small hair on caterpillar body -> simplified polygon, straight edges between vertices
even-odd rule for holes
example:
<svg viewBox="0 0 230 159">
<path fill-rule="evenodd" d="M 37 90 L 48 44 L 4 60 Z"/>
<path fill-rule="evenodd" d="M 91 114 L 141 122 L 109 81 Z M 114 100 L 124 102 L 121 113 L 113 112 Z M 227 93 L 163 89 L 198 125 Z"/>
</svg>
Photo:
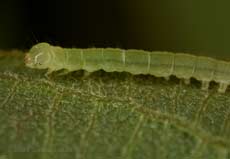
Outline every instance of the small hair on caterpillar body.
<svg viewBox="0 0 230 159">
<path fill-rule="evenodd" d="M 163 77 L 167 78 L 172 75 L 173 75 L 188 82 L 192 77 L 202 82 L 202 90 L 208 90 L 210 81 L 216 81 L 219 85 L 218 92 L 224 93 L 230 83 L 230 63 L 226 61 L 218 60 L 210 57 L 198 56 L 188 54 L 153 51 L 151 52 L 147 51 L 130 49 L 131 50 L 126 50 L 115 48 L 89 48 L 85 49 L 71 48 L 62 48 L 58 46 L 52 46 L 45 42 L 34 45 L 25 56 L 25 62 L 27 67 L 39 69 L 48 69 L 47 74 L 63 69 L 65 69 L 67 73 L 83 69 L 89 72 L 93 72 L 101 69 L 107 72 L 111 72 L 115 71 L 120 72 L 128 72 L 135 75 L 140 74 L 149 74 L 158 77 Z"/>
</svg>

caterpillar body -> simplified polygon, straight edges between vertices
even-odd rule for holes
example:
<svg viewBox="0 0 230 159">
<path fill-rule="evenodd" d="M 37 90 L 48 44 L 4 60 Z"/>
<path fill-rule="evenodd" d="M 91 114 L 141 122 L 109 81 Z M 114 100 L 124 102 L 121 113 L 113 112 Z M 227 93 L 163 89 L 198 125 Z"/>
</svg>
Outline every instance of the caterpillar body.
<svg viewBox="0 0 230 159">
<path fill-rule="evenodd" d="M 225 92 L 230 82 L 230 63 L 225 61 L 219 60 L 213 58 L 180 53 L 160 52 L 159 51 L 151 52 L 140 50 L 124 50 L 116 48 L 90 48 L 86 49 L 68 48 L 63 48 L 56 46 L 52 46 L 47 43 L 39 43 L 32 47 L 30 51 L 26 54 L 25 59 L 26 66 L 39 69 L 48 69 L 48 74 L 58 70 L 65 69 L 67 73 L 70 72 L 83 69 L 89 72 L 97 71 L 101 69 L 107 72 L 112 72 L 114 71 L 121 72 L 125 71 L 134 74 L 149 74 L 158 77 L 163 77 L 167 78 L 172 75 L 182 79 L 188 80 L 192 77 L 202 82 L 202 90 L 207 90 L 211 81 L 219 83 L 218 92 Z"/>
</svg>

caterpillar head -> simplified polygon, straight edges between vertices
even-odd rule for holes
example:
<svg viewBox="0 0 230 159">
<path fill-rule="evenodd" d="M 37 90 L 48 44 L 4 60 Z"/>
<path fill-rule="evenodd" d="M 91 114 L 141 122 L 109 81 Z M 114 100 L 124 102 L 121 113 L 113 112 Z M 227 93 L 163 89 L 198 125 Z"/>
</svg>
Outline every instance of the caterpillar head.
<svg viewBox="0 0 230 159">
<path fill-rule="evenodd" d="M 45 69 L 49 67 L 52 53 L 51 46 L 47 43 L 39 43 L 31 48 L 29 52 L 25 56 L 25 63 L 27 67 L 41 69 Z"/>
</svg>

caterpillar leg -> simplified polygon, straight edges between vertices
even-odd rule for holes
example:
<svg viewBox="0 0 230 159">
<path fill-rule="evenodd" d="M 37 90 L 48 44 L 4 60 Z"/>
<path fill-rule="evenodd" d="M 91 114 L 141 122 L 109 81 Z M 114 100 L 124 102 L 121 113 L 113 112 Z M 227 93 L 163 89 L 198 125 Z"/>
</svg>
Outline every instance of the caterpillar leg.
<svg viewBox="0 0 230 159">
<path fill-rule="evenodd" d="M 92 72 L 89 72 L 84 70 L 83 73 L 82 79 L 85 79 L 89 77 Z"/>
<path fill-rule="evenodd" d="M 166 76 L 163 78 L 167 81 L 170 80 L 170 76 Z"/>
<path fill-rule="evenodd" d="M 223 93 L 225 93 L 228 86 L 228 84 L 226 83 L 220 83 L 219 85 L 218 92 Z"/>
<path fill-rule="evenodd" d="M 190 79 L 184 79 L 184 83 L 187 85 L 191 84 L 190 83 Z"/>
<path fill-rule="evenodd" d="M 202 81 L 202 84 L 201 89 L 204 90 L 208 90 L 210 81 Z"/>
<path fill-rule="evenodd" d="M 48 67 L 47 73 L 46 71 L 45 76 L 49 78 L 49 74 L 50 76 L 51 74 L 54 70 L 53 70 L 49 68 Z"/>
<path fill-rule="evenodd" d="M 70 73 L 70 71 L 66 69 L 62 69 L 64 70 L 60 70 L 62 71 L 57 74 L 59 76 L 63 76 L 69 73 Z"/>
</svg>

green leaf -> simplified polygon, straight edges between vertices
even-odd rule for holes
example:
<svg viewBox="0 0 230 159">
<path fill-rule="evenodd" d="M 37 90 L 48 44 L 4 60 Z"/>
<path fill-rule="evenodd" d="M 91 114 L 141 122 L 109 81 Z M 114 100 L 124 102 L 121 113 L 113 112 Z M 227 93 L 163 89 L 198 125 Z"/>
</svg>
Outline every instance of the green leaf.
<svg viewBox="0 0 230 159">
<path fill-rule="evenodd" d="M 230 159 L 230 95 L 229 90 L 225 93 L 221 94 L 217 92 L 217 84 L 214 83 L 209 91 L 202 91 L 200 88 L 201 83 L 193 79 L 191 85 L 185 85 L 182 80 L 177 79 L 173 77 L 168 81 L 162 78 L 140 75 L 136 76 L 126 73 L 108 73 L 101 71 L 96 72 L 87 77 L 83 76 L 81 71 L 70 74 L 66 76 L 53 76 L 48 79 L 44 76 L 45 70 L 34 70 L 25 67 L 23 61 L 23 53 L 16 53 L 0 54 L 0 158 L 80 158 L 117 159 L 121 158 L 140 159 L 156 158 L 161 159 L 196 159 L 200 158 L 211 159 Z"/>
</svg>

